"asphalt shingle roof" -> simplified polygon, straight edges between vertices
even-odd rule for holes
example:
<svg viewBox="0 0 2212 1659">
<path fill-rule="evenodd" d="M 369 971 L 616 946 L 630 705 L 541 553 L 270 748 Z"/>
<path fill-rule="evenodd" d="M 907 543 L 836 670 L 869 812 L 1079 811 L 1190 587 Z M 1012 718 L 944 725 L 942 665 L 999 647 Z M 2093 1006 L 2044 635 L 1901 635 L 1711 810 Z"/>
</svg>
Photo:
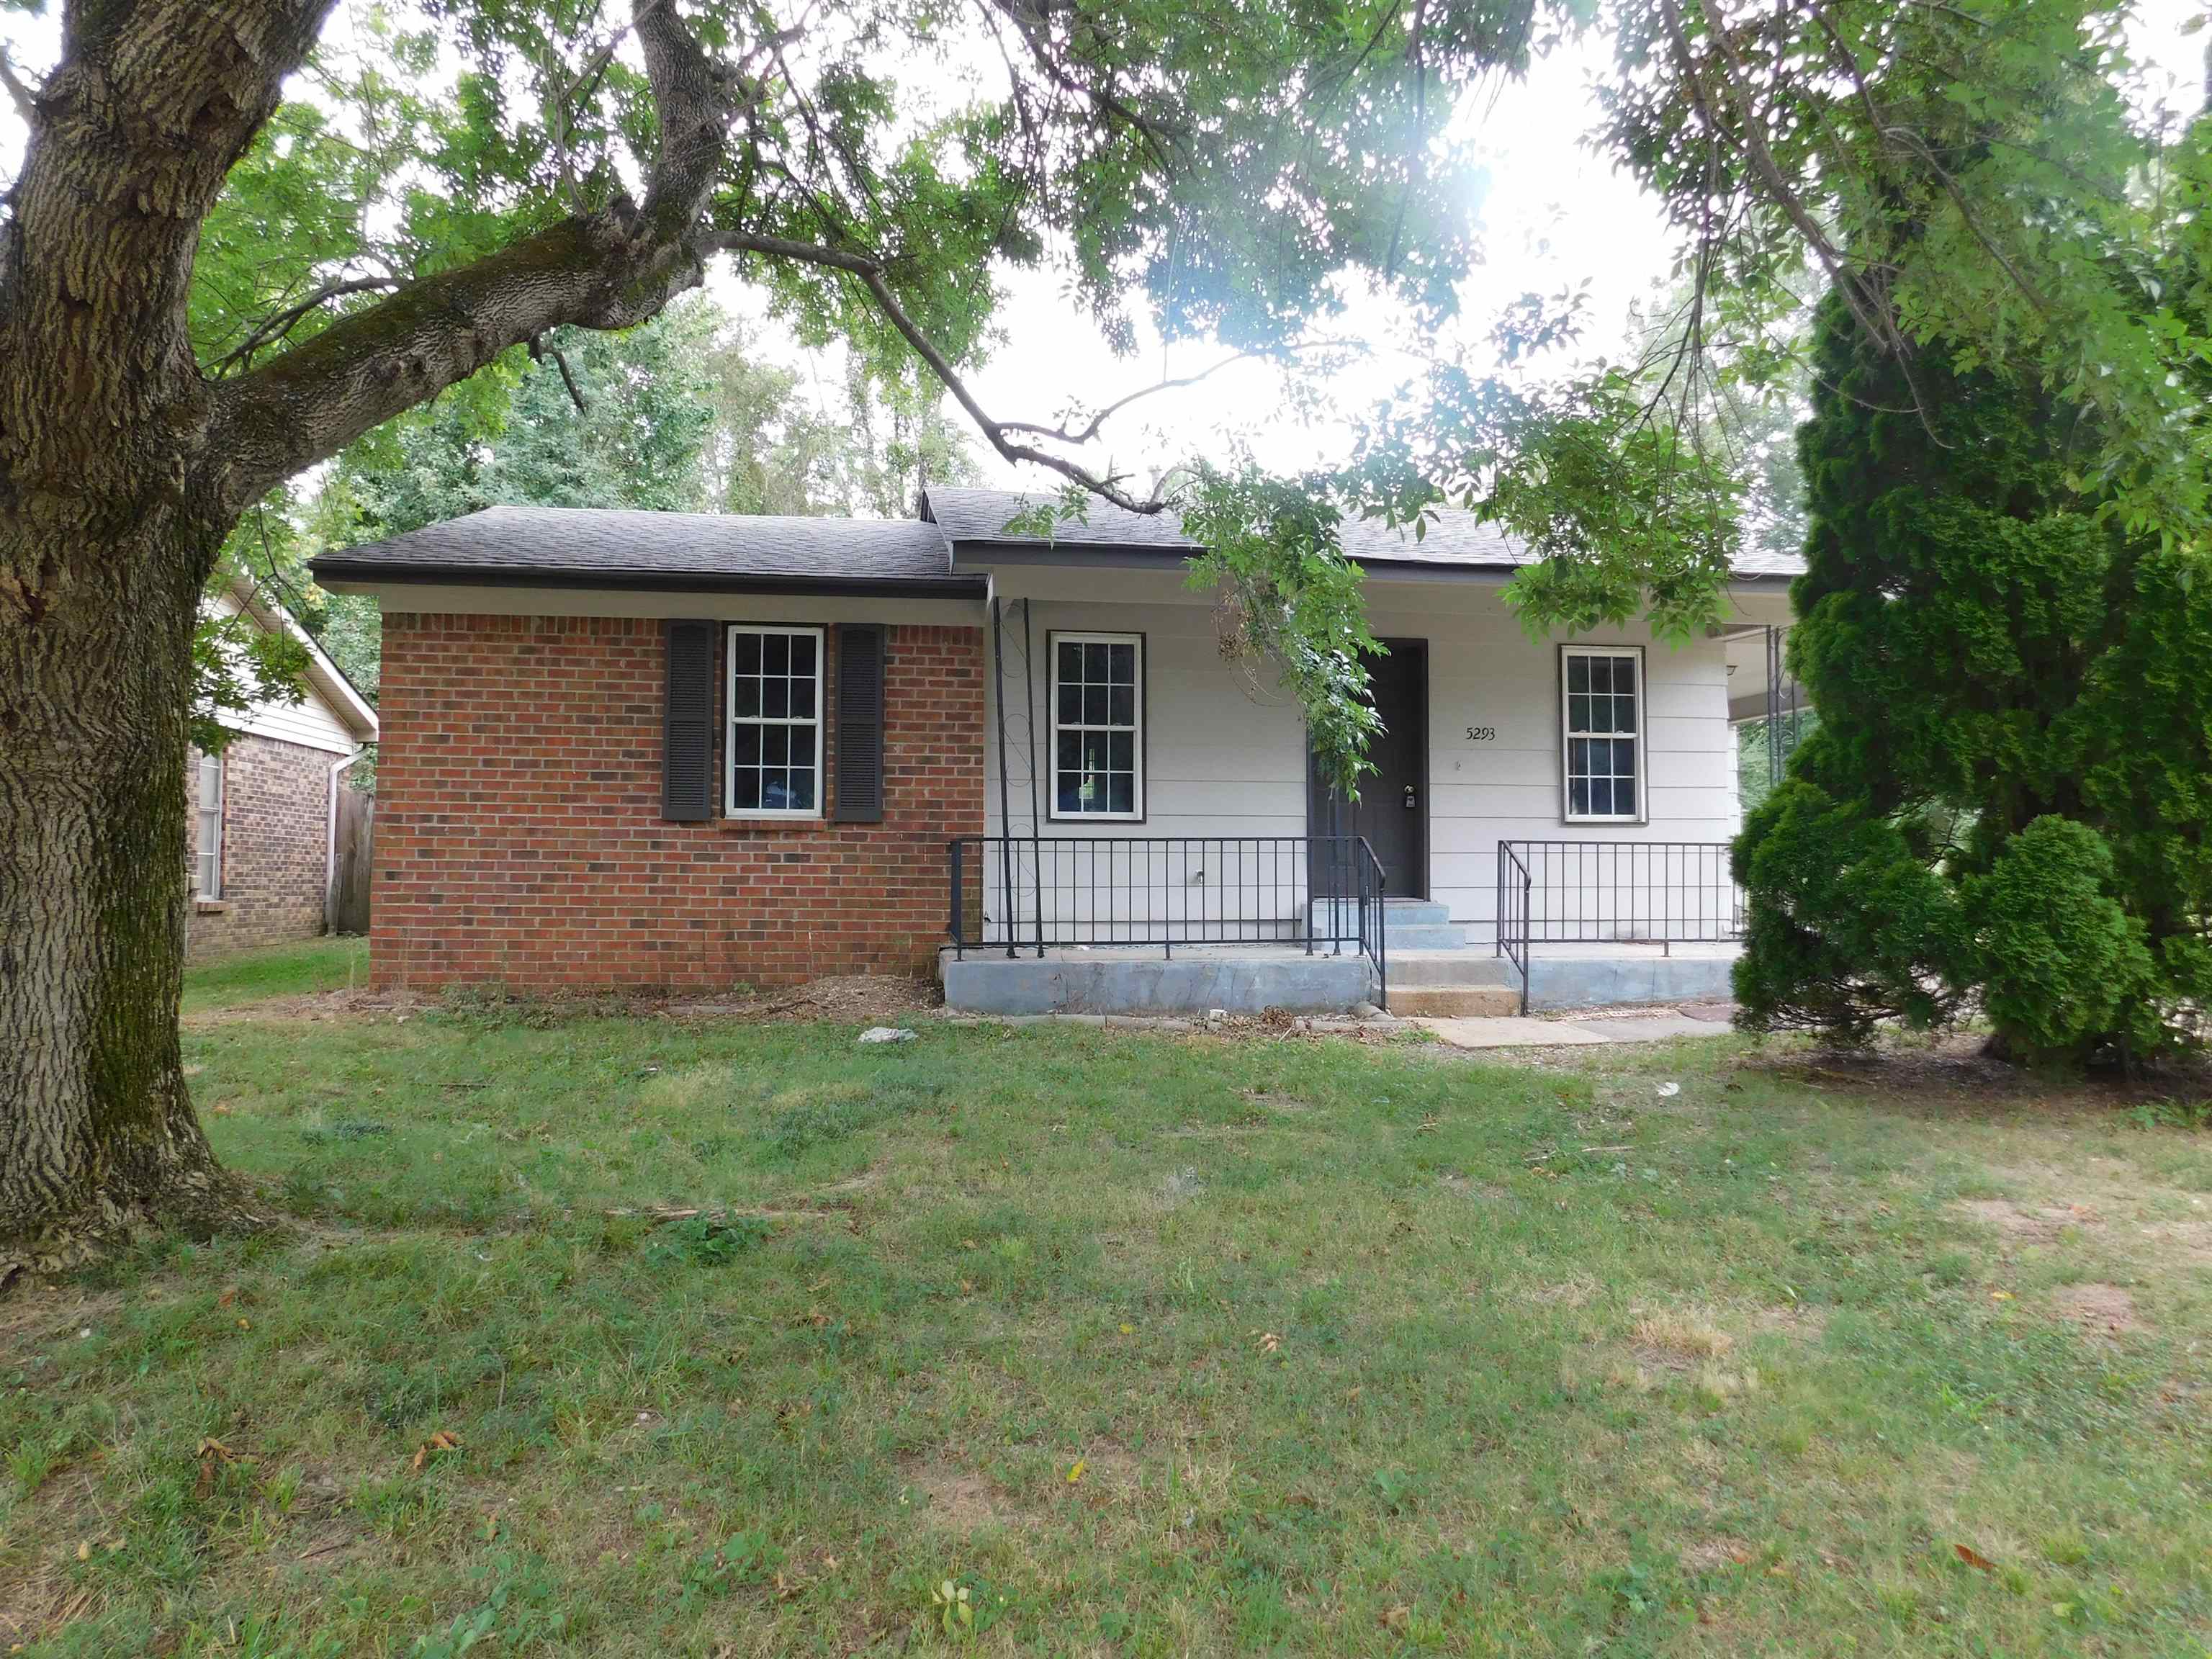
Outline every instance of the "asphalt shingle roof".
<svg viewBox="0 0 2212 1659">
<path fill-rule="evenodd" d="M 1105 564 L 1115 552 L 1176 553 L 1197 550 L 1171 512 L 1144 516 L 1094 500 L 1084 521 L 1061 524 L 1051 537 L 1010 534 L 1005 526 L 1018 514 L 1054 499 L 1048 494 L 942 487 L 926 493 L 924 521 L 758 516 L 496 506 L 383 541 L 323 555 L 311 562 L 317 576 L 331 580 L 518 580 L 603 586 L 869 588 L 972 593 L 981 591 L 981 574 L 953 565 L 963 548 L 986 564 L 990 547 L 1096 551 Z M 1468 512 L 1446 511 L 1434 517 L 1422 538 L 1371 521 L 1347 521 L 1340 531 L 1346 552 L 1364 563 L 1464 569 L 1511 569 L 1530 562 L 1525 544 Z M 1736 565 L 1738 576 L 1790 576 L 1803 568 L 1796 558 L 1748 553 Z"/>
<path fill-rule="evenodd" d="M 700 579 L 760 582 L 835 582 L 941 586 L 956 592 L 974 591 L 977 578 L 952 572 L 945 538 L 933 526 L 917 521 L 661 513 L 650 511 L 496 506 L 381 541 L 324 555 L 311 562 L 319 577 L 467 579 L 473 574 L 639 581 Z"/>
<path fill-rule="evenodd" d="M 965 488 L 939 488 L 927 491 L 925 510 L 955 545 L 967 544 L 1041 548 L 1192 550 L 1200 545 L 1184 535 L 1172 511 L 1146 516 L 1093 499 L 1083 520 L 1059 525 L 1051 537 L 1009 533 L 1005 526 L 1018 514 L 1056 500 L 1053 494 Z M 1346 554 L 1359 562 L 1480 569 L 1513 569 L 1533 562 L 1526 544 L 1468 511 L 1443 510 L 1431 519 L 1423 537 L 1372 520 L 1347 520 L 1340 526 L 1340 540 Z M 1798 559 L 1747 553 L 1737 561 L 1736 574 L 1742 576 L 1790 576 L 1804 568 Z"/>
</svg>

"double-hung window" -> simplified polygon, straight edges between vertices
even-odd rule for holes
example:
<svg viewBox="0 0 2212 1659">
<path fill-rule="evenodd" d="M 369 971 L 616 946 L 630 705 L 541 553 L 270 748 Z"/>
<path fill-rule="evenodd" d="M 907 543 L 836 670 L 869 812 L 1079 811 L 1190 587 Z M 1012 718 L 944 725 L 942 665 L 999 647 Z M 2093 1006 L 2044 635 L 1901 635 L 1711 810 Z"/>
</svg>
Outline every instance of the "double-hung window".
<svg viewBox="0 0 2212 1659">
<path fill-rule="evenodd" d="M 1562 647 L 1564 815 L 1569 823 L 1638 823 L 1644 819 L 1643 653 L 1639 647 Z"/>
<path fill-rule="evenodd" d="M 1137 634 L 1054 633 L 1051 637 L 1052 777 L 1050 799 L 1052 817 L 1061 819 L 1134 821 L 1144 817 L 1144 638 Z"/>
<path fill-rule="evenodd" d="M 738 624 L 729 628 L 726 812 L 731 817 L 818 818 L 823 815 L 823 629 Z"/>
<path fill-rule="evenodd" d="M 221 756 L 200 756 L 197 765 L 196 790 L 194 896 L 208 902 L 220 899 L 222 892 L 224 767 Z"/>
</svg>

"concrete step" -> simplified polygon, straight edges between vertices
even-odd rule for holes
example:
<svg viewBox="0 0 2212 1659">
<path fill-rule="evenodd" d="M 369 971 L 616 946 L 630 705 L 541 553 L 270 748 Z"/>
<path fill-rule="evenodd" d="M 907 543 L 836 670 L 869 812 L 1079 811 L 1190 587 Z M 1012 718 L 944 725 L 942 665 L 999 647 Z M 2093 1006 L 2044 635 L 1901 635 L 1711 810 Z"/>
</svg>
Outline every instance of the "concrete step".
<svg viewBox="0 0 2212 1659">
<path fill-rule="evenodd" d="M 1513 985 L 1516 981 L 1508 964 L 1491 953 L 1466 948 L 1400 951 L 1393 938 L 1386 956 L 1391 987 L 1480 988 Z"/>
<path fill-rule="evenodd" d="M 1510 1017 L 1519 1012 L 1519 994 L 1509 986 L 1460 986 L 1401 985 L 1394 969 L 1389 990 L 1389 1012 L 1396 1017 L 1480 1018 Z"/>
<path fill-rule="evenodd" d="M 1442 902 L 1393 896 L 1385 900 L 1387 924 L 1394 935 L 1401 925 L 1441 926 L 1449 923 L 1449 907 Z M 1359 906 L 1355 900 L 1316 899 L 1311 902 L 1312 924 L 1317 932 L 1328 929 L 1333 907 L 1340 907 L 1342 929 L 1348 933 L 1356 929 Z"/>
<path fill-rule="evenodd" d="M 1401 923 L 1395 915 L 1388 917 L 1383 942 L 1386 951 L 1394 957 L 1400 951 L 1463 950 L 1467 945 L 1464 928 L 1455 924 Z"/>
</svg>

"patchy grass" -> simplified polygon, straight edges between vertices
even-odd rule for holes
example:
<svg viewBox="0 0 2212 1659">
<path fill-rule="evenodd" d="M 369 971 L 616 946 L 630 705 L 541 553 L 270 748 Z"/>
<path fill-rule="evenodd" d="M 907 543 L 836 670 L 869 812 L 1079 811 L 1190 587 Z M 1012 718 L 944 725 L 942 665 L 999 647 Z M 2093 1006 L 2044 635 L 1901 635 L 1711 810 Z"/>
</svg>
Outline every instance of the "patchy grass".
<svg viewBox="0 0 2212 1659">
<path fill-rule="evenodd" d="M 186 1014 L 230 1007 L 273 997 L 306 994 L 367 986 L 368 975 L 368 941 L 352 936 L 328 936 L 299 942 L 241 951 L 187 964 L 182 1005 Z"/>
<path fill-rule="evenodd" d="M 195 1087 L 222 1154 L 296 1221 L 290 1235 L 198 1248 L 173 1242 L 0 1303 L 0 1640 L 40 1654 L 830 1654 L 959 1646 L 1034 1653 L 2203 1654 L 2212 1632 L 2212 1441 L 2204 1356 L 2212 1336 L 2212 1138 L 2048 1094 L 1888 1093 L 1881 1072 L 1808 1072 L 1723 1038 L 1677 1048 L 1597 1050 L 1517 1069 L 1417 1045 L 921 1024 L 918 1042 L 862 1050 L 848 1026 L 529 1017 L 498 1007 L 208 1022 L 185 1034 Z M 967 1592 L 971 1626 L 932 1602 L 946 1579 Z"/>
</svg>

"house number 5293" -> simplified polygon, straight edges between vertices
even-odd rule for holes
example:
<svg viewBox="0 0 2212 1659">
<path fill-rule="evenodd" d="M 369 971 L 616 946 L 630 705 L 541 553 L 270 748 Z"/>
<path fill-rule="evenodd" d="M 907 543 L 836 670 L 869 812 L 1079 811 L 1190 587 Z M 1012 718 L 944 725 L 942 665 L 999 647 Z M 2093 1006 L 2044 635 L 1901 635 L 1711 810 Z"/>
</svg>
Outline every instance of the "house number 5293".
<svg viewBox="0 0 2212 1659">
<path fill-rule="evenodd" d="M 1471 742 L 1485 743 L 1495 740 L 1495 729 L 1493 726 L 1469 726 L 1465 728 L 1467 739 Z"/>
</svg>

